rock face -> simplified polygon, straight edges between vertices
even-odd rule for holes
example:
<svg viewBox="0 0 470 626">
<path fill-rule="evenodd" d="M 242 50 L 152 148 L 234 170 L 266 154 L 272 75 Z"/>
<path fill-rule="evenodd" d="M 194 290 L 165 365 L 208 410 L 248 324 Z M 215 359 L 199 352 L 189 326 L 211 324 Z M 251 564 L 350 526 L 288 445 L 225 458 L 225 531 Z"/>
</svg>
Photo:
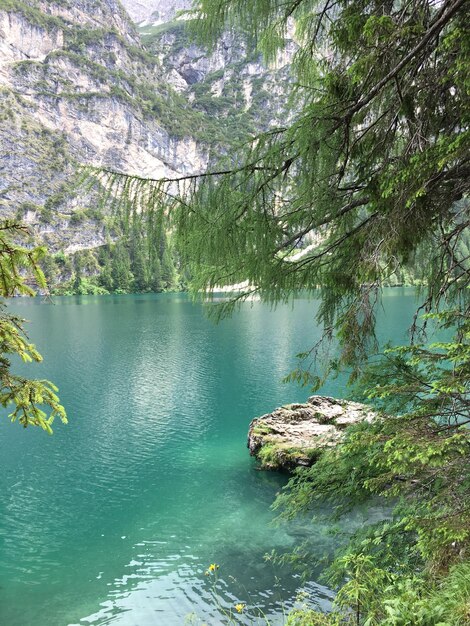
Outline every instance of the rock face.
<svg viewBox="0 0 470 626">
<path fill-rule="evenodd" d="M 184 97 L 175 102 L 175 94 L 165 80 L 158 61 L 144 50 L 138 32 L 117 0 L 20 0 L 15 3 L 0 3 L 0 216 L 29 222 L 39 244 L 46 244 L 51 253 L 63 251 L 65 255 L 103 245 L 113 234 L 97 210 L 97 200 L 77 188 L 74 175 L 77 162 L 147 176 L 172 176 L 204 170 L 207 165 L 206 149 L 188 132 L 182 131 L 178 116 L 185 114 L 187 104 Z"/>
<path fill-rule="evenodd" d="M 305 404 L 293 404 L 282 406 L 271 413 L 255 419 L 251 423 L 248 435 L 248 446 L 251 455 L 259 460 L 263 469 L 284 469 L 291 470 L 298 466 L 311 466 L 325 448 L 334 446 L 340 442 L 345 428 L 364 421 L 371 422 L 376 414 L 367 405 L 321 396 L 311 396 Z"/>
<path fill-rule="evenodd" d="M 140 17 L 147 19 L 147 25 L 139 32 L 118 0 L 19 0 L 0 3 L 0 217 L 27 221 L 35 235 L 36 243 L 46 245 L 51 253 L 70 255 L 102 246 L 119 236 L 98 209 L 97 199 L 78 187 L 74 176 L 77 162 L 155 178 L 199 173 L 221 154 L 227 138 L 240 137 L 266 129 L 281 119 L 282 104 L 290 92 L 289 67 L 281 63 L 277 69 L 266 68 L 257 56 L 247 56 L 246 46 L 226 34 L 212 54 L 190 42 L 182 21 L 172 21 L 176 11 L 189 6 L 189 0 L 144 0 L 123 2 L 136 21 Z"/>
<path fill-rule="evenodd" d="M 178 11 L 190 9 L 192 4 L 191 0 L 122 0 L 123 5 L 135 23 L 150 22 L 156 24 L 172 21 Z"/>
</svg>

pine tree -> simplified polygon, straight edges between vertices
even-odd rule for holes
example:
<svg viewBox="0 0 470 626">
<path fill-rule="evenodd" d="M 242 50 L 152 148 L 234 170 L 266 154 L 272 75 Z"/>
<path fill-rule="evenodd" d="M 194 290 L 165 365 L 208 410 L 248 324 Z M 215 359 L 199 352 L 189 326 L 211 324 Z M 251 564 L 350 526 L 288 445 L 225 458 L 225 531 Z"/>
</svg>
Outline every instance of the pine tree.
<svg viewBox="0 0 470 626">
<path fill-rule="evenodd" d="M 147 272 L 143 251 L 139 248 L 133 252 L 131 268 L 132 274 L 134 278 L 133 283 L 133 291 L 140 293 L 147 291 L 149 282 Z"/>
<path fill-rule="evenodd" d="M 114 289 L 115 291 L 130 292 L 132 284 L 133 278 L 131 271 L 131 266 L 129 254 L 127 248 L 122 243 L 118 243 L 112 250 L 111 263 L 111 272 Z"/>
<path fill-rule="evenodd" d="M 134 219 L 133 221 L 131 233 L 129 236 L 129 243 L 131 266 L 131 270 L 133 277 L 133 283 L 132 287 L 133 291 L 141 293 L 146 291 L 148 288 L 148 281 L 147 270 L 144 253 L 146 249 L 145 242 L 145 235 L 142 231 L 142 225 L 140 220 Z"/>
<path fill-rule="evenodd" d="M 392 519 L 362 528 L 332 565 L 332 584 L 342 585 L 337 601 L 340 612 L 329 617 L 310 612 L 291 616 L 289 624 L 362 624 L 382 626 L 446 624 L 465 625 L 470 619 L 468 500 L 470 496 L 469 381 L 469 296 L 470 156 L 469 3 L 465 0 L 393 2 L 378 3 L 367 0 L 200 0 L 198 34 L 212 45 L 225 29 L 246 33 L 271 62 L 286 45 L 288 31 L 293 28 L 298 49 L 292 65 L 298 81 L 283 126 L 269 130 L 236 152 L 225 156 L 218 167 L 200 175 L 154 181 L 108 174 L 108 184 L 134 203 L 133 209 L 168 222 L 196 293 L 211 290 L 215 285 L 248 282 L 247 292 L 222 307 L 222 314 L 255 291 L 271 304 L 287 299 L 300 290 L 321 288 L 318 321 L 323 325 L 325 339 L 338 338 L 341 354 L 329 362 L 329 372 L 348 367 L 359 377 L 374 347 L 375 315 L 383 285 L 396 276 L 403 278 L 416 267 L 422 268 L 421 312 L 435 314 L 434 323 L 455 333 L 453 341 L 434 346 L 418 345 L 415 327 L 412 346 L 389 349 L 376 368 L 367 369 L 362 384 L 370 398 L 397 414 L 349 432 L 345 445 L 326 453 L 311 470 L 299 470 L 280 500 L 288 516 L 309 508 L 318 500 L 330 502 L 334 512 L 373 496 L 388 497 L 395 503 Z M 300 369 L 291 378 L 319 385 L 322 379 Z M 456 595 L 449 592 L 467 577 Z"/>
<path fill-rule="evenodd" d="M 174 289 L 176 281 L 176 273 L 172 253 L 167 238 L 164 234 L 162 237 L 161 250 L 161 276 L 164 287 L 168 290 Z"/>
<path fill-rule="evenodd" d="M 56 281 L 57 277 L 57 270 L 56 265 L 52 256 L 48 254 L 46 254 L 41 262 L 41 268 L 44 274 L 47 283 L 51 289 L 54 285 Z"/>
<path fill-rule="evenodd" d="M 159 293 L 164 289 L 162 277 L 162 272 L 160 259 L 156 256 L 154 257 L 149 269 L 149 282 L 150 290 L 155 293 Z"/>
<path fill-rule="evenodd" d="M 11 410 L 8 416 L 13 421 L 17 421 L 24 427 L 37 426 L 52 434 L 52 424 L 57 415 L 63 423 L 67 423 L 66 413 L 57 396 L 57 389 L 51 382 L 42 380 L 32 380 L 16 375 L 12 371 L 11 357 L 16 356 L 27 362 L 35 361 L 39 362 L 43 359 L 33 344 L 30 343 L 24 333 L 23 326 L 24 320 L 7 313 L 6 306 L 2 301 L 0 305 L 0 405 Z M 46 281 L 39 264 L 45 253 L 45 249 L 24 247 L 15 243 L 20 239 L 26 239 L 29 234 L 26 227 L 8 220 L 0 223 L 0 296 L 5 298 L 15 295 L 34 295 L 34 290 L 25 283 L 24 272 L 33 277 L 40 289 L 46 290 Z"/>
<path fill-rule="evenodd" d="M 83 266 L 81 254 L 76 253 L 73 260 L 74 264 L 74 279 L 72 285 L 72 287 L 75 293 L 80 294 L 80 290 L 82 281 L 83 273 Z"/>
<path fill-rule="evenodd" d="M 400 268 L 413 267 L 417 254 L 425 255 L 426 281 L 423 310 L 435 310 L 448 296 L 468 300 L 469 263 L 460 250 L 469 227 L 469 133 L 468 62 L 470 47 L 467 29 L 469 10 L 466 0 L 450 0 L 437 4 L 427 0 L 379 4 L 365 0 L 276 0 L 247 3 L 242 0 L 200 0 L 199 34 L 213 43 L 224 29 L 248 31 L 270 62 L 285 47 L 287 31 L 293 22 L 298 50 L 292 63 L 297 82 L 285 125 L 257 136 L 251 145 L 222 159 L 219 167 L 202 175 L 155 181 L 109 175 L 109 182 L 138 206 L 154 214 L 160 201 L 162 221 L 168 216 L 177 247 L 192 275 L 194 291 L 209 290 L 216 285 L 249 281 L 248 295 L 257 290 L 266 301 L 275 302 L 289 298 L 296 290 L 323 287 L 319 319 L 329 337 L 335 332 L 342 344 L 341 364 L 358 368 L 373 341 L 375 310 L 381 287 Z M 303 248 L 304 255 L 293 256 Z"/>
</svg>

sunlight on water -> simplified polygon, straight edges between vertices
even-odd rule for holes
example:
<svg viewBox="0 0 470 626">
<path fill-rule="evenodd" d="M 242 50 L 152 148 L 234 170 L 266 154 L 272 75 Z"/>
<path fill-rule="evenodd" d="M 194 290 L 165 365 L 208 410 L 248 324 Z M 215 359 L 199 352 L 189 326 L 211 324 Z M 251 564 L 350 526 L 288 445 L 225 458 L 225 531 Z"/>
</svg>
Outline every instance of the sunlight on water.
<svg viewBox="0 0 470 626">
<path fill-rule="evenodd" d="M 182 624 L 193 612 L 209 625 L 222 623 L 205 571 L 209 563 L 219 563 L 220 606 L 231 607 L 239 600 L 271 617 L 278 624 L 302 587 L 323 608 L 327 607 L 332 593 L 314 581 L 303 587 L 300 578 L 287 568 L 275 568 L 263 558 L 267 552 L 291 550 L 312 535 L 319 554 L 332 540 L 321 525 L 313 529 L 306 519 L 284 526 L 273 526 L 270 505 L 287 478 L 282 475 L 258 472 L 245 447 L 249 420 L 287 402 L 305 400 L 309 391 L 280 381 L 295 365 L 295 354 L 314 343 L 320 334 L 314 323 L 315 301 L 301 300 L 273 311 L 259 303 L 247 304 L 231 319 L 216 326 L 203 315 L 202 306 L 191 303 L 184 294 L 57 298 L 54 306 L 35 300 L 15 300 L 11 308 L 31 321 L 27 330 L 46 360 L 41 366 L 21 367 L 31 375 L 55 380 L 71 421 L 66 428 L 57 423 L 53 437 L 0 420 L 0 447 L 2 458 L 0 509 L 0 624 L 7 626 L 63 626 L 75 624 L 134 626 Z M 411 291 L 396 290 L 387 293 L 382 335 L 401 343 L 415 303 Z M 344 397 L 344 379 L 331 382 L 324 392 Z"/>
</svg>

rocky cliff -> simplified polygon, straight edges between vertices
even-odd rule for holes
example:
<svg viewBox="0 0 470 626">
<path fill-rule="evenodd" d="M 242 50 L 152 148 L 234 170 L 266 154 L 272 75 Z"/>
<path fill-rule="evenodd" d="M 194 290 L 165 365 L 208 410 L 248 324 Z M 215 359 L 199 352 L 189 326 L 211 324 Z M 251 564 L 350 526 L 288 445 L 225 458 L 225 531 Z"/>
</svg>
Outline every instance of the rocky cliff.
<svg viewBox="0 0 470 626">
<path fill-rule="evenodd" d="M 97 207 L 96 198 L 77 189 L 75 174 L 78 162 L 154 177 L 200 172 L 208 166 L 209 155 L 228 149 L 224 144 L 229 136 L 232 143 L 275 123 L 289 90 L 288 58 L 281 60 L 275 67 L 266 68 L 258 56 L 249 54 L 242 42 L 227 33 L 211 55 L 190 40 L 183 21 L 173 19 L 176 11 L 187 6 L 185 0 L 124 2 L 136 20 L 147 20 L 138 30 L 118 0 L 0 0 L 0 144 L 2 151 L 0 166 L 0 216 L 26 220 L 34 229 L 37 243 L 46 243 L 53 254 L 61 251 L 67 255 L 101 246 L 119 236 L 115 226 Z"/>
<path fill-rule="evenodd" d="M 190 9 L 192 4 L 191 0 L 122 0 L 122 4 L 133 21 L 138 24 L 159 24 L 171 22 L 179 12 Z"/>
<path fill-rule="evenodd" d="M 177 123 L 167 124 L 172 109 L 177 111 L 173 118 L 183 117 L 187 103 L 164 81 L 158 61 L 144 50 L 137 32 L 119 3 L 112 0 L 74 2 L 0 2 L 0 62 L 1 118 L 0 139 L 3 155 L 0 174 L 2 215 L 22 217 L 37 224 L 39 237 L 55 249 L 62 247 L 68 252 L 104 242 L 101 225 L 87 223 L 87 216 L 80 220 L 71 220 L 74 213 L 89 210 L 87 198 L 74 196 L 70 183 L 75 161 L 156 177 L 204 169 L 207 163 L 205 152 L 190 135 L 180 132 Z M 53 236 L 54 228 L 61 229 Z"/>
</svg>

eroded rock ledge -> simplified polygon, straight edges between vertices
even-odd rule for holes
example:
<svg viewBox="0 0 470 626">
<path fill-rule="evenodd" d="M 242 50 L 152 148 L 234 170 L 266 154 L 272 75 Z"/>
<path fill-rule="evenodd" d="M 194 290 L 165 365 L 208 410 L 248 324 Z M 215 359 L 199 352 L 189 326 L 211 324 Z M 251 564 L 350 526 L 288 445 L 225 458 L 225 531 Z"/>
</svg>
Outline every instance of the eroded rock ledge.
<svg viewBox="0 0 470 626">
<path fill-rule="evenodd" d="M 271 413 L 255 419 L 251 422 L 248 435 L 248 446 L 251 455 L 259 460 L 263 469 L 284 469 L 291 470 L 298 466 L 311 466 L 318 458 L 323 449 L 336 445 L 341 439 L 346 427 L 364 421 L 372 422 L 376 414 L 368 406 L 355 402 L 346 401 L 324 396 L 311 396 L 305 404 L 289 404 L 275 410 Z"/>
</svg>

